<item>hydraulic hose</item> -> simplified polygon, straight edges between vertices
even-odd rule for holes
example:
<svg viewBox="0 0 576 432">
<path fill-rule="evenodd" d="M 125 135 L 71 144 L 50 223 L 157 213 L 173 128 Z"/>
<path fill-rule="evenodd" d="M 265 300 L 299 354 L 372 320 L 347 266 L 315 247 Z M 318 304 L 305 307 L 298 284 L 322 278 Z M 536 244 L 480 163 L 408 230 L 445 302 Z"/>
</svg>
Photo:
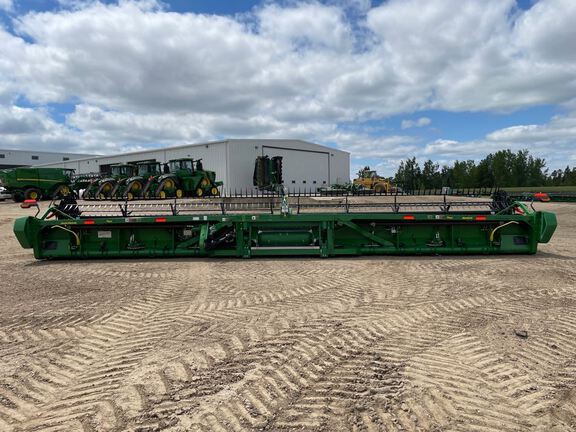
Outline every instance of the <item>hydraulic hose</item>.
<svg viewBox="0 0 576 432">
<path fill-rule="evenodd" d="M 64 227 L 60 225 L 56 225 L 52 226 L 52 229 L 57 228 L 61 229 L 70 233 L 75 237 L 76 242 L 76 246 L 79 247 L 80 245 L 80 239 L 79 235 L 72 230 Z"/>
<path fill-rule="evenodd" d="M 491 243 L 492 242 L 493 242 L 495 232 L 500 229 L 508 225 L 515 224 L 519 224 L 519 222 L 515 221 L 510 221 L 506 223 L 498 226 L 491 231 L 489 239 Z"/>
</svg>

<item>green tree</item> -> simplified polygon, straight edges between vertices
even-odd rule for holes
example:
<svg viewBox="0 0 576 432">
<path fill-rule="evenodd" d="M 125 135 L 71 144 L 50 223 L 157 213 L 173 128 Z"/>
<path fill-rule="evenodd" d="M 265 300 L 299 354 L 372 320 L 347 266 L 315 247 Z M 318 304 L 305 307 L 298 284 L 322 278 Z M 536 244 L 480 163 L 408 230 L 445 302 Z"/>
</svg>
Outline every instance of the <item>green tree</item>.
<svg viewBox="0 0 576 432">
<path fill-rule="evenodd" d="M 478 187 L 495 187 L 495 180 L 493 166 L 494 160 L 494 156 L 490 153 L 486 158 L 482 159 L 477 166 L 476 173 L 476 177 L 475 182 Z"/>
<path fill-rule="evenodd" d="M 441 174 L 439 170 L 439 164 L 434 162 L 429 159 L 424 163 L 422 171 L 422 183 L 421 187 L 427 189 L 436 189 L 442 187 L 442 179 Z"/>
<path fill-rule="evenodd" d="M 421 170 L 415 156 L 411 159 L 407 159 L 406 161 L 402 161 L 396 174 L 395 179 L 395 183 L 399 185 L 405 189 L 410 191 L 419 189 L 421 186 Z"/>
<path fill-rule="evenodd" d="M 461 161 L 455 161 L 452 166 L 445 165 L 440 169 L 439 165 L 430 159 L 426 161 L 421 169 L 415 157 L 402 161 L 394 179 L 395 183 L 409 190 L 439 188 L 445 186 L 456 188 L 498 187 L 529 187 L 549 185 L 576 185 L 576 167 L 554 170 L 548 175 L 545 159 L 532 156 L 528 150 L 521 150 L 515 153 L 507 149 L 488 154 L 488 155 L 476 164 L 473 160 Z"/>
<path fill-rule="evenodd" d="M 452 175 L 453 179 L 453 187 L 458 188 L 464 188 L 475 187 L 475 178 L 476 168 L 475 164 L 473 160 L 469 160 L 467 161 L 456 161 L 454 162 Z"/>
</svg>

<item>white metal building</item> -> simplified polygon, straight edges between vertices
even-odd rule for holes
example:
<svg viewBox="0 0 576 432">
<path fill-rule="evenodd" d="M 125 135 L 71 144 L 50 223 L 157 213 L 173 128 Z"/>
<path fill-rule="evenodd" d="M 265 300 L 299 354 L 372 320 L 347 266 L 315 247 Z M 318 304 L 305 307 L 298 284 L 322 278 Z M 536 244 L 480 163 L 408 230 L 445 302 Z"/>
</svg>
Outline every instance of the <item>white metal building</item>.
<svg viewBox="0 0 576 432">
<path fill-rule="evenodd" d="M 252 190 L 254 163 L 257 156 L 283 156 L 283 182 L 291 191 L 304 190 L 314 190 L 318 187 L 327 186 L 334 183 L 344 183 L 350 180 L 350 156 L 348 152 L 300 140 L 280 139 L 231 139 L 226 140 L 135 152 L 118 155 L 90 157 L 51 164 L 43 164 L 42 166 L 62 167 L 75 169 L 77 173 L 108 172 L 111 164 L 124 163 L 135 163 L 141 161 L 155 161 L 164 163 L 171 159 L 186 158 L 202 159 L 204 168 L 216 172 L 217 180 L 224 181 L 224 190 Z"/>
<path fill-rule="evenodd" d="M 27 166 L 41 164 L 54 163 L 96 156 L 89 154 L 65 153 L 59 152 L 30 151 L 26 150 L 0 149 L 0 169 L 11 168 L 23 166 Z"/>
</svg>

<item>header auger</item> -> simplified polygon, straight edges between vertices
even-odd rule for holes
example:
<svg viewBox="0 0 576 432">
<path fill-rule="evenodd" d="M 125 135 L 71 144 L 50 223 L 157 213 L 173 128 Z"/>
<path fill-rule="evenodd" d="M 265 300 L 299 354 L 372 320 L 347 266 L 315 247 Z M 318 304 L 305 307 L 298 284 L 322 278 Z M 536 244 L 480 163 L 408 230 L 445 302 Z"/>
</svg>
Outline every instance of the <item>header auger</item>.
<svg viewBox="0 0 576 432">
<path fill-rule="evenodd" d="M 37 259 L 59 259 L 182 257 L 201 257 L 306 256 L 327 257 L 344 255 L 501 254 L 534 254 L 539 243 L 548 243 L 557 225 L 554 213 L 538 211 L 502 196 L 492 199 L 475 199 L 444 196 L 435 200 L 413 201 L 418 197 L 392 196 L 332 197 L 273 195 L 254 197 L 215 197 L 197 200 L 178 200 L 156 203 L 141 202 L 78 204 L 69 198 L 50 208 L 40 217 L 26 216 L 15 221 L 14 232 L 23 248 L 32 248 Z"/>
</svg>

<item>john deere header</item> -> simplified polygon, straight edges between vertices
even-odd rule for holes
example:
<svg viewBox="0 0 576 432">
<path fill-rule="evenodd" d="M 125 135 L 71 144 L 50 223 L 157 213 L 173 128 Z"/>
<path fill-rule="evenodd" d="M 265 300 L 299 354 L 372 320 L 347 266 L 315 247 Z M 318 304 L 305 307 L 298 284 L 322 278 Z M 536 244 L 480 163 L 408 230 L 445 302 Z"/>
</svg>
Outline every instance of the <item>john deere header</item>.
<svg viewBox="0 0 576 432">
<path fill-rule="evenodd" d="M 136 258 L 167 257 L 240 257 L 293 255 L 327 257 L 343 255 L 478 254 L 534 254 L 539 244 L 549 242 L 557 224 L 554 213 L 535 211 L 522 203 L 512 202 L 501 196 L 488 200 L 470 199 L 466 201 L 436 197 L 432 201 L 406 202 L 403 196 L 336 197 L 284 196 L 272 194 L 255 197 L 214 197 L 209 199 L 190 201 L 175 200 L 171 203 L 127 202 L 123 204 L 77 204 L 70 199 L 48 209 L 42 216 L 28 216 L 15 220 L 14 232 L 23 248 L 32 248 L 37 259 Z M 33 201 L 26 206 L 38 206 Z"/>
</svg>

